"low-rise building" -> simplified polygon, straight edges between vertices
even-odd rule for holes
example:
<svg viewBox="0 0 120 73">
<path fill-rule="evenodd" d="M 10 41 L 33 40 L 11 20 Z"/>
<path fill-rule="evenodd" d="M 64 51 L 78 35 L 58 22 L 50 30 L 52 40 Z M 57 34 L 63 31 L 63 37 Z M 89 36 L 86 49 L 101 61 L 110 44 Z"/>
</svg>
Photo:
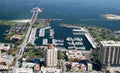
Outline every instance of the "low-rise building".
<svg viewBox="0 0 120 73">
<path fill-rule="evenodd" d="M 31 68 L 16 68 L 14 73 L 33 73 L 33 69 Z"/>
<path fill-rule="evenodd" d="M 75 49 L 73 50 L 67 50 L 66 52 L 67 60 L 71 62 L 78 62 L 83 60 L 87 60 L 89 57 L 91 53 L 91 51 L 84 51 Z"/>
<path fill-rule="evenodd" d="M 0 71 L 5 71 L 9 69 L 9 67 L 4 65 L 0 65 Z"/>
<path fill-rule="evenodd" d="M 5 62 L 6 64 L 6 66 L 10 66 L 13 65 L 14 57 L 11 55 L 2 55 L 1 58 L 1 62 Z"/>
<path fill-rule="evenodd" d="M 66 65 L 67 69 L 68 69 L 72 72 L 86 72 L 87 71 L 92 72 L 93 71 L 92 68 L 92 64 L 90 63 L 85 63 L 87 64 L 80 62 L 71 62 L 67 64 Z"/>
<path fill-rule="evenodd" d="M 10 44 L 4 43 L 0 43 L 0 49 L 6 51 L 10 49 Z"/>
<path fill-rule="evenodd" d="M 105 72 L 106 73 L 120 73 L 120 67 L 111 67 L 110 65 L 106 67 Z"/>
<path fill-rule="evenodd" d="M 17 39 L 15 40 L 19 40 L 23 37 L 20 35 L 14 35 L 10 38 L 10 40 Z"/>
<path fill-rule="evenodd" d="M 62 69 L 58 69 L 53 67 L 41 67 L 41 72 L 44 73 L 62 73 L 61 70 Z"/>
<path fill-rule="evenodd" d="M 23 62 L 22 65 L 23 68 L 31 68 L 35 66 L 37 64 L 35 63 L 27 62 Z"/>
<path fill-rule="evenodd" d="M 41 65 L 38 64 L 34 65 L 34 72 L 36 72 L 36 73 L 40 71 L 40 66 Z"/>
</svg>

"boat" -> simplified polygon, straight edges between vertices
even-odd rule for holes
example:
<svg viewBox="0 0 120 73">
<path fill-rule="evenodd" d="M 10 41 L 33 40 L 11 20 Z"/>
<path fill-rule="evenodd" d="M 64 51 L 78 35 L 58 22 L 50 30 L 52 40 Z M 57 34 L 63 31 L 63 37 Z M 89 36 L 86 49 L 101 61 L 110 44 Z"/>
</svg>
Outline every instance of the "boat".
<svg viewBox="0 0 120 73">
<path fill-rule="evenodd" d="M 50 37 L 53 38 L 54 36 L 54 29 L 50 29 L 49 31 L 50 33 Z"/>
<path fill-rule="evenodd" d="M 67 37 L 66 39 L 67 41 L 71 41 L 72 39 L 72 37 Z"/>
<path fill-rule="evenodd" d="M 43 45 L 48 45 L 48 40 L 47 39 L 43 39 Z"/>
</svg>

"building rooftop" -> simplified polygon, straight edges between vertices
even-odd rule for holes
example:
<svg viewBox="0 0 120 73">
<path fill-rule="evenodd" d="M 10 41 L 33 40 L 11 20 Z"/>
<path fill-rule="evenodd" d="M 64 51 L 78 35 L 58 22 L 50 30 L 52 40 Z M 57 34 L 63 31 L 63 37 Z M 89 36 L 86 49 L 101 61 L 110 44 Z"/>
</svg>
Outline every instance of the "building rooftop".
<svg viewBox="0 0 120 73">
<path fill-rule="evenodd" d="M 66 54 L 70 60 L 70 58 L 74 59 L 79 58 L 77 59 L 81 58 L 79 59 L 84 60 L 88 58 L 86 57 L 90 55 L 90 51 L 86 51 L 76 50 L 68 50 L 67 49 Z"/>
<path fill-rule="evenodd" d="M 2 55 L 1 58 L 2 58 L 2 62 L 6 62 L 6 64 L 10 64 L 14 61 L 14 57 L 10 55 Z"/>
<path fill-rule="evenodd" d="M 48 67 L 41 67 L 41 69 L 42 73 L 61 73 L 61 70 L 56 68 Z"/>
<path fill-rule="evenodd" d="M 36 63 L 27 62 L 23 62 L 22 65 L 23 68 L 27 68 L 34 67 L 35 64 L 36 66 Z"/>
<path fill-rule="evenodd" d="M 53 44 L 49 44 L 48 47 L 48 49 L 53 49 L 54 47 L 54 45 Z"/>
<path fill-rule="evenodd" d="M 0 70 L 8 70 L 8 66 L 2 65 L 0 65 Z"/>
<path fill-rule="evenodd" d="M 120 46 L 120 41 L 116 41 L 110 40 L 108 41 L 100 41 L 100 43 L 104 46 Z"/>
<path fill-rule="evenodd" d="M 111 73 L 116 73 L 114 72 L 119 73 L 120 73 L 120 67 L 111 67 L 108 69 L 110 72 Z"/>
<path fill-rule="evenodd" d="M 4 43 L 0 43 L 0 49 L 2 50 L 6 50 L 10 49 L 10 44 Z"/>
<path fill-rule="evenodd" d="M 16 68 L 14 73 L 33 73 L 33 72 L 32 68 Z"/>
</svg>

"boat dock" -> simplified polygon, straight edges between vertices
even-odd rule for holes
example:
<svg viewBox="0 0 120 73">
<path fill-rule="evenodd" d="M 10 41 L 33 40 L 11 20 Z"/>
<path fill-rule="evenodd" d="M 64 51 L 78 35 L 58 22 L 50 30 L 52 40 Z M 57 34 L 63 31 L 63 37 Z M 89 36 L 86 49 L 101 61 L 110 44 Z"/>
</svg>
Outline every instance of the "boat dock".
<svg viewBox="0 0 120 73">
<path fill-rule="evenodd" d="M 89 30 L 87 30 L 83 28 L 78 29 L 77 27 L 77 29 L 73 29 L 73 35 L 82 35 L 80 34 L 84 35 L 85 35 L 85 36 L 88 40 L 94 49 L 95 48 L 96 48 L 95 42 L 88 31 Z"/>
<path fill-rule="evenodd" d="M 60 46 L 58 47 L 62 46 L 60 47 L 64 46 L 64 40 L 59 40 L 53 39 L 52 41 L 55 46 Z"/>
<path fill-rule="evenodd" d="M 44 37 L 45 35 L 45 30 L 52 28 L 49 26 L 48 27 L 44 27 L 40 28 L 39 33 L 39 37 Z"/>
</svg>

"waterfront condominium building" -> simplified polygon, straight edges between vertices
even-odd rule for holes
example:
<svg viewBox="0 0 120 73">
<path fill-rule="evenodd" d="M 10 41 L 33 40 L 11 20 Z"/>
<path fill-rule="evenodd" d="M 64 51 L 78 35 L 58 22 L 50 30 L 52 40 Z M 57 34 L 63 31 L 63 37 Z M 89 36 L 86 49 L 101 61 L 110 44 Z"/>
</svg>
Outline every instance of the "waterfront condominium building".
<svg viewBox="0 0 120 73">
<path fill-rule="evenodd" d="M 0 63 L 2 60 L 1 53 L 1 49 L 0 52 Z"/>
<path fill-rule="evenodd" d="M 48 45 L 48 48 L 45 49 L 45 62 L 46 66 L 50 67 L 54 67 L 57 66 L 57 48 L 55 48 L 53 44 Z"/>
<path fill-rule="evenodd" d="M 100 62 L 105 66 L 108 64 L 110 64 L 112 66 L 120 66 L 120 42 L 116 41 L 115 41 L 109 40 L 111 41 L 101 41 L 99 47 L 100 45 L 99 58 Z"/>
</svg>

